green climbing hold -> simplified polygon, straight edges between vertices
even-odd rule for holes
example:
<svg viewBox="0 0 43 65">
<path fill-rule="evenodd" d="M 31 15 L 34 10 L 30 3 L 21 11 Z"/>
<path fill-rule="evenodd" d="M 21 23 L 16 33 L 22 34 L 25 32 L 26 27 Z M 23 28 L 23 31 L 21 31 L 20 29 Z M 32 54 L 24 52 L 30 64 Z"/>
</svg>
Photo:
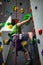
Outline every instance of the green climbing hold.
<svg viewBox="0 0 43 65">
<path fill-rule="evenodd" d="M 32 17 L 30 13 L 29 13 L 24 16 L 24 20 L 28 20 L 27 19 Z M 25 24 L 28 25 L 30 23 L 28 22 Z"/>
<path fill-rule="evenodd" d="M 3 28 L 5 26 L 5 22 L 3 22 L 2 25 Z"/>
<path fill-rule="evenodd" d="M 11 25 L 10 21 L 9 23 L 8 21 L 7 25 Z"/>
<path fill-rule="evenodd" d="M 31 14 L 29 13 L 24 16 L 24 20 L 26 20 L 30 17 L 31 19 Z"/>
<path fill-rule="evenodd" d="M 36 44 L 37 43 L 37 39 L 35 37 L 34 39 L 34 43 Z"/>
</svg>

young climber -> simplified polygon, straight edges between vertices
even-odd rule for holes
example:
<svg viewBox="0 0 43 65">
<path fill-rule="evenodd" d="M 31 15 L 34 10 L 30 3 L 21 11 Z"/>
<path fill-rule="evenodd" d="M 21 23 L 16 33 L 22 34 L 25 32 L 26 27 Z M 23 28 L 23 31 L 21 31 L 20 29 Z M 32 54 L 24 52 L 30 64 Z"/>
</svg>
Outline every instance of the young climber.
<svg viewBox="0 0 43 65">
<path fill-rule="evenodd" d="M 12 36 L 13 34 L 17 34 L 17 33 L 20 34 L 21 33 L 21 26 L 24 25 L 25 23 L 30 22 L 30 20 L 31 18 L 28 18 L 27 20 L 21 22 L 19 20 L 16 19 L 13 19 L 11 23 L 12 23 L 13 27 L 11 33 L 9 35 Z M 23 45 L 20 44 L 18 45 L 18 49 L 20 49 L 19 47 L 21 47 L 21 49 L 26 52 L 24 52 L 26 59 L 27 60 L 26 65 L 30 65 L 31 64 L 31 58 L 30 58 L 30 54 L 28 51 L 25 47 L 23 47 Z M 27 44 L 27 40 L 26 39 L 22 41 L 26 41 Z M 17 21 L 18 21 L 18 22 Z M 30 35 L 30 34 L 29 35 Z M 32 38 L 31 38 L 32 39 Z M 20 41 L 20 40 L 19 41 Z M 17 42 L 18 43 L 18 42 Z M 19 43 L 20 43 L 20 42 Z"/>
<path fill-rule="evenodd" d="M 32 65 L 32 61 L 31 56 L 27 48 L 26 48 L 28 44 L 28 39 L 31 39 L 32 42 L 33 37 L 33 33 L 31 32 L 27 32 L 29 33 L 23 33 L 18 35 L 17 46 L 17 50 L 19 51 L 23 51 L 26 59 L 26 65 Z M 15 42 L 16 38 L 17 40 L 16 34 L 13 38 L 13 41 Z M 14 43 L 13 44 L 14 48 L 15 47 L 15 43 Z"/>
<path fill-rule="evenodd" d="M 9 35 L 12 37 L 13 36 L 13 34 L 20 34 L 21 33 L 21 27 L 22 27 L 22 25 L 24 25 L 25 23 L 30 22 L 31 17 L 29 17 L 27 20 L 21 22 L 18 19 L 12 19 L 12 22 L 11 23 L 13 26 L 12 30 Z M 27 61 L 26 61 L 26 65 L 30 65 L 31 63 L 30 53 L 28 52 L 28 49 L 25 48 L 20 42 L 20 39 L 19 42 L 17 42 L 18 43 L 18 49 L 20 49 L 21 48 L 24 52 Z M 26 37 L 24 36 L 25 37 L 25 40 L 23 40 L 25 42 L 26 41 L 27 44 L 27 40 L 26 40 Z M 30 35 L 29 33 L 28 33 Z M 21 47 L 19 48 L 19 47 Z M 32 39 L 32 38 L 31 38 Z"/>
<path fill-rule="evenodd" d="M 30 16 L 27 20 L 20 22 L 20 21 L 16 19 L 12 19 L 12 22 L 11 23 L 13 26 L 11 33 L 9 35 L 12 37 L 13 34 L 18 34 L 16 33 L 20 34 L 21 32 L 21 26 L 28 22 L 30 22 L 31 17 Z M 20 42 L 18 42 L 18 45 L 19 43 L 18 48 L 20 45 L 23 50 L 27 61 L 26 64 L 27 65 L 31 65 L 31 61 L 30 54 L 26 48 L 24 47 L 22 46 L 24 45 L 19 44 Z M 27 40 L 22 40 L 25 41 L 27 42 Z M 29 32 L 28 34 L 30 35 Z M 32 38 L 31 39 L 32 41 Z M 20 40 L 19 39 L 19 41 L 20 41 Z"/>
<path fill-rule="evenodd" d="M 11 23 L 13 26 L 13 27 L 9 35 L 10 35 L 11 39 L 13 35 L 14 34 L 20 34 L 21 33 L 21 29 L 22 25 L 23 25 L 28 22 L 30 22 L 31 18 L 31 16 L 26 20 L 21 22 L 17 19 L 12 19 Z M 19 44 L 22 48 L 24 52 L 26 59 L 27 60 L 26 65 L 31 65 L 31 61 L 30 54 L 28 51 L 23 45 Z M 29 34 L 28 32 L 29 36 L 31 35 Z M 10 40 L 7 41 L 10 42 Z M 24 39 L 23 41 L 25 41 Z M 32 38 L 31 39 L 32 41 Z M 20 40 L 19 39 L 19 41 L 20 41 Z"/>
</svg>

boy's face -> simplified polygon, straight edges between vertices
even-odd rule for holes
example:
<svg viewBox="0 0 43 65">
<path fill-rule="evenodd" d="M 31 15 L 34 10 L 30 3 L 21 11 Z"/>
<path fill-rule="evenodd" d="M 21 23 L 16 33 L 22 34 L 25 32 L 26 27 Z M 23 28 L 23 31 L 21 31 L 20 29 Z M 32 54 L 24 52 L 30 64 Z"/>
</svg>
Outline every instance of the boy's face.
<svg viewBox="0 0 43 65">
<path fill-rule="evenodd" d="M 18 19 L 12 19 L 12 20 L 11 24 L 14 25 L 20 22 Z"/>
</svg>

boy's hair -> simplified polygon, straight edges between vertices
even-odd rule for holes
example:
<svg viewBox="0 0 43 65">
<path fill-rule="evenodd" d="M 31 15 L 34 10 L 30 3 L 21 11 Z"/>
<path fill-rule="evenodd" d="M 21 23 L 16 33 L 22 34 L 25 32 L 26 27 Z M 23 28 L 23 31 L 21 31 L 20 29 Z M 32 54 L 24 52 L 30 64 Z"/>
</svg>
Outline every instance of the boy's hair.
<svg viewBox="0 0 43 65">
<path fill-rule="evenodd" d="M 12 19 L 12 22 L 11 23 L 13 26 L 19 22 L 19 19 Z"/>
</svg>

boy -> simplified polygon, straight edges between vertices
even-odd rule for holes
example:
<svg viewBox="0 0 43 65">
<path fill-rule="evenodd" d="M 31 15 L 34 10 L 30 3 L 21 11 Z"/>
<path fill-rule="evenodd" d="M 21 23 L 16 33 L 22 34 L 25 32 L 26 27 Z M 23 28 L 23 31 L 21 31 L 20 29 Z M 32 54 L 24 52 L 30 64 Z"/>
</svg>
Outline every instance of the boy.
<svg viewBox="0 0 43 65">
<path fill-rule="evenodd" d="M 12 39 L 13 34 L 21 34 L 21 26 L 28 22 L 30 22 L 31 18 L 31 16 L 28 16 L 30 17 L 26 20 L 21 22 L 17 19 L 12 19 L 11 25 L 13 25 L 13 27 L 11 33 L 9 35 Z M 31 61 L 30 54 L 26 48 L 20 43 L 21 42 L 19 38 L 19 42 L 17 42 L 21 44 L 18 45 L 20 45 L 24 52 L 26 59 L 27 60 L 26 65 L 31 65 Z M 25 40 L 22 41 L 28 41 L 25 39 L 28 38 L 28 36 L 29 34 L 29 38 L 32 40 L 33 34 L 32 33 L 28 33 L 28 35 L 26 33 L 26 37 L 25 36 L 24 34 Z M 7 41 L 10 42 L 10 40 Z M 30 14 L 29 13 L 29 15 L 30 15 Z"/>
</svg>

